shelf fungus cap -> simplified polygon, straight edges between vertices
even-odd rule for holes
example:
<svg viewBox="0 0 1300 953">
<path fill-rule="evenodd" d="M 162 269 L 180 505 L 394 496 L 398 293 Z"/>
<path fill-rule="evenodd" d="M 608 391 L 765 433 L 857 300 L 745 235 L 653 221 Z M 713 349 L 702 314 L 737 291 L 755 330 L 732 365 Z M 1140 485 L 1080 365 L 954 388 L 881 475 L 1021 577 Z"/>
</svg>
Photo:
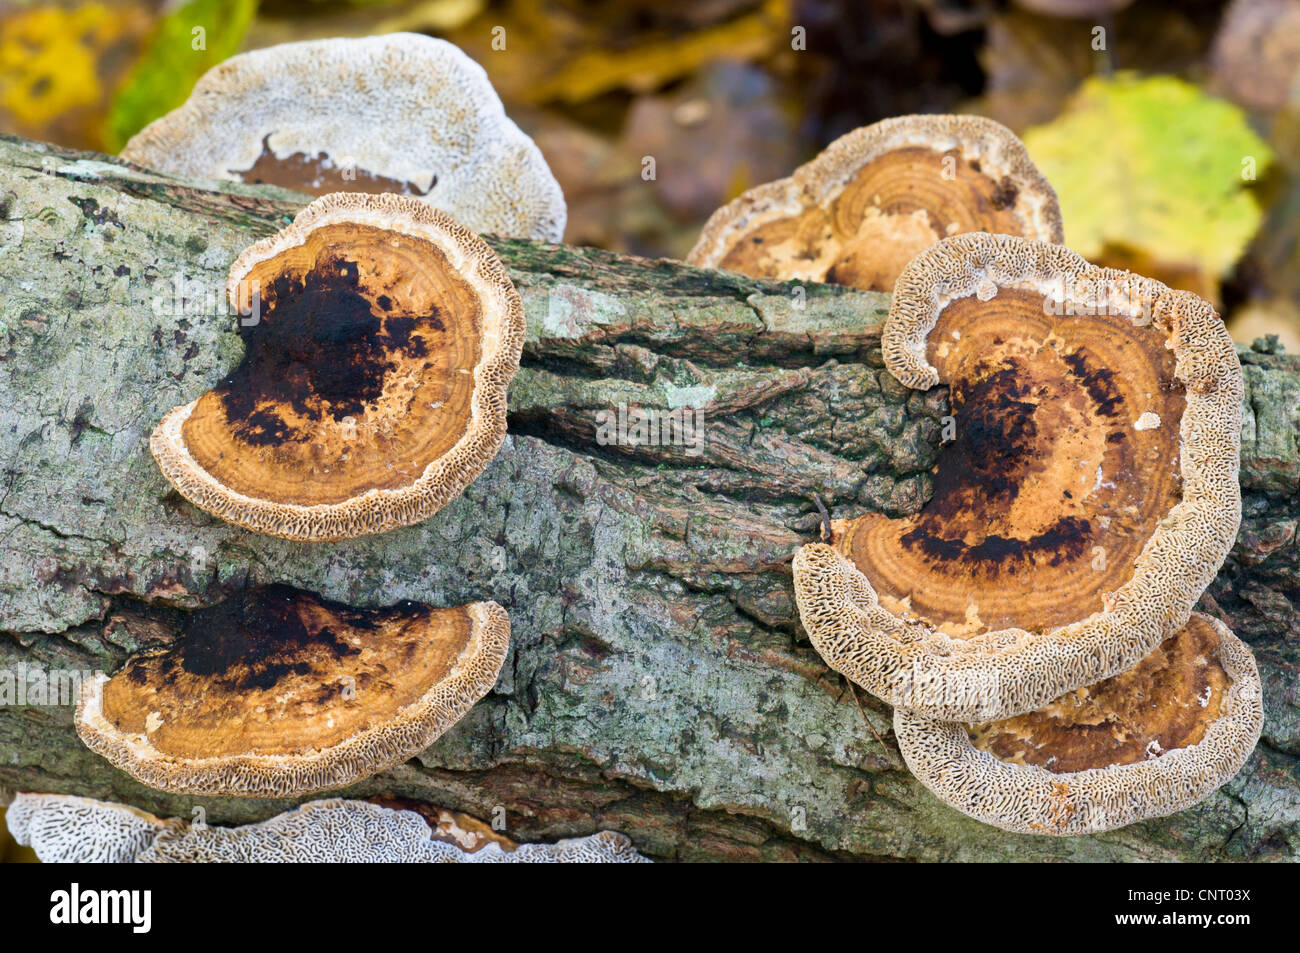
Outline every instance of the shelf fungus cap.
<svg viewBox="0 0 1300 953">
<path fill-rule="evenodd" d="M 939 721 L 901 708 L 895 711 L 895 733 L 910 771 L 945 803 L 981 821 L 1013 832 L 1058 835 L 1092 834 L 1184 810 L 1204 799 L 1238 772 L 1257 744 L 1263 725 L 1261 680 L 1251 653 L 1221 622 L 1195 612 L 1187 625 L 1129 671 L 1062 696 L 1043 709 L 998 722 L 973 724 Z"/>
<path fill-rule="evenodd" d="M 414 757 L 456 723 L 495 683 L 508 650 L 510 626 L 506 611 L 491 601 L 440 610 L 407 601 L 385 609 L 354 608 L 284 586 L 250 589 L 220 605 L 191 613 L 175 642 L 163 651 L 135 656 L 112 678 L 101 674 L 81 685 L 75 727 L 88 747 L 144 784 L 173 794 L 288 797 L 343 787 Z"/>
<path fill-rule="evenodd" d="M 948 382 L 952 408 L 933 477 L 933 494 L 919 513 L 899 519 L 874 514 L 832 524 L 833 543 L 804 546 L 794 560 L 795 589 L 803 625 L 829 665 L 889 703 L 947 720 L 990 720 L 1036 710 L 1058 696 L 1125 671 L 1180 627 L 1222 564 L 1236 536 L 1242 512 L 1238 477 L 1243 379 L 1232 341 L 1213 307 L 1195 296 L 1128 273 L 1096 268 L 1065 247 L 1012 236 L 969 234 L 939 242 L 910 263 L 899 279 L 881 342 L 887 368 L 904 384 L 919 388 Z"/>
<path fill-rule="evenodd" d="M 497 452 L 506 434 L 506 390 L 517 369 L 524 335 L 523 305 L 500 261 L 482 240 L 438 210 L 406 196 L 335 193 L 312 202 L 284 230 L 245 249 L 230 269 L 226 293 L 240 314 L 245 357 L 230 375 L 204 395 L 167 413 L 149 443 L 163 473 L 182 495 L 205 511 L 247 529 L 293 540 L 335 540 L 384 531 L 428 519 L 478 476 Z"/>
<path fill-rule="evenodd" d="M 1005 126 L 982 117 L 949 115 L 911 115 L 887 119 L 846 134 L 788 177 L 749 190 L 713 214 L 686 260 L 692 264 L 741 272 L 752 277 L 827 282 L 876 291 L 891 291 L 899 272 L 912 257 L 935 242 L 955 234 L 980 231 L 1019 235 L 1059 243 L 1063 238 L 1060 210 L 1054 190 L 1032 163 L 1021 141 Z"/>
<path fill-rule="evenodd" d="M 405 193 L 439 207 L 476 232 L 552 241 L 561 240 L 567 216 L 563 194 L 537 146 L 508 117 L 484 70 L 455 46 L 443 40 L 408 32 L 361 38 L 338 38 L 285 44 L 235 55 L 204 74 L 184 105 L 150 124 L 128 142 L 121 156 L 139 165 L 179 176 L 276 185 L 315 195 L 341 191 Z"/>
</svg>

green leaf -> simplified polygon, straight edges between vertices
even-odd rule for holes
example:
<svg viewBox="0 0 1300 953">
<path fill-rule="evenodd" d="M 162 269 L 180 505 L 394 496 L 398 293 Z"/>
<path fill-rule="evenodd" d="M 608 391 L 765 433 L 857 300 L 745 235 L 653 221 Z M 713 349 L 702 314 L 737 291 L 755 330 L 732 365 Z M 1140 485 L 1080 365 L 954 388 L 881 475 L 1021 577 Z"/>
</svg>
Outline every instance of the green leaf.
<svg viewBox="0 0 1300 953">
<path fill-rule="evenodd" d="M 161 20 L 144 53 L 114 98 L 106 121 L 105 138 L 112 150 L 119 150 L 132 135 L 153 120 L 182 104 L 201 75 L 236 52 L 257 10 L 257 0 L 190 0 Z"/>
<path fill-rule="evenodd" d="M 1032 158 L 1057 191 L 1064 219 L 1066 244 L 1088 258 L 1100 257 L 1107 245 L 1137 250 L 1161 262 L 1194 266 L 1216 280 L 1231 268 L 1260 224 L 1262 213 L 1250 189 L 1251 164 L 1258 177 L 1273 160 L 1272 150 L 1254 132 L 1237 106 L 1205 95 L 1198 87 L 1171 76 L 1144 78 L 1122 72 L 1110 78 L 1089 78 L 1056 120 L 1028 131 L 1023 139 Z"/>
</svg>

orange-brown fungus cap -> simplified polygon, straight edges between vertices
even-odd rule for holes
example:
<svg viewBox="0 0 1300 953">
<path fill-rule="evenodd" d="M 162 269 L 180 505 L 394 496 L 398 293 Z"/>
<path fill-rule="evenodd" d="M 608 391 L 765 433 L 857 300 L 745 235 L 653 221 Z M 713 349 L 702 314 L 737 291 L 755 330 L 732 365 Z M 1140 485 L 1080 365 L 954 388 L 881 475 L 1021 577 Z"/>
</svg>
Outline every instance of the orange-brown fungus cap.
<svg viewBox="0 0 1300 953">
<path fill-rule="evenodd" d="M 1188 624 L 1130 670 L 1092 686 L 1069 692 L 1038 711 L 997 722 L 968 725 L 938 721 L 899 708 L 894 719 L 900 748 L 912 772 L 946 803 L 986 823 L 1017 832 L 1052 834 L 1094 833 L 1182 810 L 1201 800 L 1238 772 L 1258 740 L 1263 723 L 1261 682 L 1250 651 L 1217 620 L 1194 613 Z"/>
<path fill-rule="evenodd" d="M 1185 406 L 1183 386 L 1174 377 L 1175 356 L 1161 335 L 1120 315 L 1055 315 L 1045 311 L 1039 290 L 1005 288 L 988 302 L 971 295 L 948 303 L 928 337 L 927 357 L 950 388 L 952 439 L 942 447 L 929 502 L 918 515 L 897 520 L 875 514 L 839 525 L 836 546 L 868 574 L 884 605 L 899 614 L 911 612 L 957 638 L 1012 626 L 1038 631 L 1079 619 L 1102 607 L 1102 595 L 1122 586 L 1156 524 L 1179 501 L 1178 428 Z"/>
<path fill-rule="evenodd" d="M 901 276 L 881 342 L 888 368 L 913 388 L 948 382 L 953 411 L 935 472 L 933 496 L 917 515 L 894 519 L 874 514 L 834 524 L 834 550 L 815 550 L 795 564 L 804 623 L 830 664 L 889 702 L 950 719 L 991 719 L 1036 709 L 1060 694 L 1116 674 L 1136 662 L 1181 625 L 1225 558 L 1240 520 L 1238 465 L 1242 377 L 1233 345 L 1216 313 L 1197 297 L 1127 273 L 1098 269 L 1061 246 L 1007 236 L 971 234 L 945 241 L 920 255 Z"/>
<path fill-rule="evenodd" d="M 166 651 L 134 657 L 112 679 L 102 675 L 84 684 L 78 704 L 77 729 L 86 745 L 141 782 L 161 790 L 198 795 L 284 797 L 339 788 L 409 759 L 433 743 L 494 685 L 508 649 L 510 625 L 505 611 L 491 601 L 440 610 L 407 601 L 387 609 L 354 608 L 281 585 L 250 590 L 220 605 L 192 613 L 174 643 Z"/>
<path fill-rule="evenodd" d="M 752 189 L 713 214 L 687 259 L 692 264 L 736 271 L 755 277 L 830 282 L 869 290 L 890 291 L 906 262 L 935 242 L 955 234 L 978 231 L 1019 235 L 1059 243 L 1064 239 L 1056 193 L 1031 162 L 1021 142 L 1005 126 L 977 116 L 913 115 L 885 120 L 844 135 L 790 177 Z"/>
<path fill-rule="evenodd" d="M 239 329 L 247 351 L 242 361 L 217 387 L 167 415 L 152 435 L 151 448 L 164 474 L 186 498 L 209 512 L 242 527 L 294 540 L 333 540 L 375 533 L 424 520 L 453 498 L 492 460 L 506 434 L 506 389 L 517 368 L 524 332 L 522 304 L 500 261 L 484 242 L 437 210 L 406 196 L 339 193 L 315 200 L 283 231 L 250 247 L 233 263 L 227 288 L 230 299 L 245 315 L 256 302 L 257 321 Z"/>
</svg>

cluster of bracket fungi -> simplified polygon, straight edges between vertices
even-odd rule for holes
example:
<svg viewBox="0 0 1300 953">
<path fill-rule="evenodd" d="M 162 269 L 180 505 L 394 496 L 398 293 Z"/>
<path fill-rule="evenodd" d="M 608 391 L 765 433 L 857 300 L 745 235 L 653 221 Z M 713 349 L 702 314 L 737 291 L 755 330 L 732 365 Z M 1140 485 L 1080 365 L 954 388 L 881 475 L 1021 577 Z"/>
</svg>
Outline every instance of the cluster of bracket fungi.
<svg viewBox="0 0 1300 953">
<path fill-rule="evenodd" d="M 1009 129 L 973 117 L 913 116 L 888 120 L 846 135 L 792 176 L 744 194 L 712 217 L 690 260 L 764 277 L 819 280 L 893 292 L 881 345 L 887 370 L 909 388 L 948 384 L 952 411 L 933 478 L 933 495 L 918 513 L 898 519 L 876 514 L 831 522 L 826 541 L 803 546 L 792 561 L 797 607 L 812 644 L 832 668 L 893 706 L 896 739 L 909 769 L 938 797 L 975 819 L 1015 832 L 1062 835 L 1094 833 L 1191 807 L 1237 773 L 1257 742 L 1263 723 L 1261 682 L 1251 653 L 1220 621 L 1191 611 L 1229 554 L 1240 523 L 1239 458 L 1243 378 L 1233 343 L 1210 303 L 1127 272 L 1095 267 L 1064 246 L 1056 196 Z"/>
<path fill-rule="evenodd" d="M 300 542 L 329 542 L 380 533 L 429 519 L 480 475 L 505 441 L 507 387 L 517 370 L 525 332 L 522 303 L 502 263 L 478 232 L 557 241 L 565 224 L 564 198 L 536 146 L 508 119 L 483 70 L 451 44 L 412 33 L 381 37 L 296 43 L 236 56 L 204 75 L 185 105 L 151 124 L 127 144 L 123 157 L 167 173 L 283 186 L 319 195 L 285 229 L 245 250 L 230 268 L 226 291 L 231 307 L 258 320 L 240 324 L 245 356 L 218 385 L 164 416 L 149 446 L 164 476 L 182 496 L 209 513 L 244 529 Z M 147 786 L 180 794 L 285 798 L 342 788 L 407 760 L 431 745 L 495 685 L 510 647 L 510 618 L 495 601 L 440 608 L 410 602 L 362 609 L 283 585 L 263 585 L 191 614 L 166 648 L 134 655 L 114 676 L 100 675 L 81 686 L 76 729 L 87 746 Z M 253 827 L 229 830 L 161 821 L 127 806 L 20 794 L 15 833 L 41 842 L 45 859 L 62 859 L 80 843 L 115 844 L 121 831 L 134 859 L 367 859 L 448 861 L 640 860 L 624 837 L 608 833 L 557 845 L 497 844 L 483 855 L 442 844 L 411 811 L 348 801 L 320 801 Z M 358 104 L 356 113 L 339 113 L 342 99 Z"/>
<path fill-rule="evenodd" d="M 1261 686 L 1251 654 L 1220 621 L 1191 611 L 1225 559 L 1240 522 L 1238 459 L 1243 376 L 1231 341 L 1209 303 L 1130 273 L 1095 268 L 1065 247 L 1056 196 L 1008 129 L 977 117 L 903 116 L 852 132 L 788 178 L 750 190 L 712 216 L 688 261 L 760 277 L 824 281 L 893 293 L 881 346 L 888 371 L 913 389 L 947 384 L 953 412 L 926 506 L 911 516 L 840 520 L 792 561 L 801 624 L 829 666 L 895 707 L 895 735 L 910 770 L 941 799 L 969 815 L 1014 832 L 1093 833 L 1194 805 L 1240 769 L 1262 731 Z M 239 527 L 291 540 L 326 542 L 386 531 L 430 518 L 482 472 L 506 436 L 506 396 L 525 338 L 522 303 L 501 262 L 477 232 L 558 241 L 564 227 L 564 199 L 536 147 L 506 116 L 482 69 L 444 41 L 402 35 L 293 44 L 237 56 L 205 75 L 184 107 L 146 127 L 123 151 L 128 160 L 179 175 L 281 185 L 320 195 L 287 228 L 243 251 L 230 270 L 226 294 L 241 314 L 257 306 L 241 363 L 212 389 L 165 415 L 149 443 L 163 475 L 192 504 Z M 77 706 L 76 729 L 89 747 L 148 786 L 185 794 L 293 797 L 340 788 L 411 758 L 439 737 L 494 686 L 509 647 L 510 619 L 499 605 L 354 607 L 272 584 L 194 613 L 168 648 L 133 657 L 119 673 L 87 683 Z M 11 820 L 55 857 L 79 849 L 69 830 L 94 828 L 99 849 L 130 859 L 284 859 L 285 843 L 348 859 L 453 859 L 411 812 L 354 801 L 319 801 L 252 828 L 209 830 L 86 799 L 26 795 Z M 640 859 L 620 835 L 600 834 L 537 859 Z M 361 106 L 339 115 L 339 87 Z"/>
</svg>

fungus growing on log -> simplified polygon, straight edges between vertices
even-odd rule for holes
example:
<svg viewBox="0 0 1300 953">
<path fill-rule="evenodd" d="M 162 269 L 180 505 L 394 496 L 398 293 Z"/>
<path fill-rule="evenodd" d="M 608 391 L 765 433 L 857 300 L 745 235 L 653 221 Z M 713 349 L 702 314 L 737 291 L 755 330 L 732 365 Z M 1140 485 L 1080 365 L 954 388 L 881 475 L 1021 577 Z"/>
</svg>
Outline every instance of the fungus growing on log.
<svg viewBox="0 0 1300 953">
<path fill-rule="evenodd" d="M 1058 243 L 1064 240 L 1056 193 L 1031 162 L 1020 140 L 1002 124 L 976 116 L 912 115 L 888 119 L 847 133 L 787 178 L 753 188 L 713 214 L 686 260 L 692 264 L 741 272 L 754 277 L 828 282 L 869 290 L 890 291 L 905 263 L 933 243 L 955 234 L 980 231 L 1019 235 Z"/>
<path fill-rule="evenodd" d="M 496 840 L 472 851 L 435 834 L 420 814 L 410 810 L 388 808 L 360 800 L 326 799 L 309 802 L 262 822 L 229 828 L 174 819 L 164 822 L 126 805 L 46 794 L 19 794 L 15 800 L 19 821 L 9 820 L 17 841 L 32 846 L 43 863 L 87 860 L 156 863 L 649 863 L 623 834 L 606 831 L 553 843 L 525 843 L 505 849 Z M 151 824 L 130 826 L 131 837 L 124 841 L 116 832 L 126 818 L 148 818 Z"/>
<path fill-rule="evenodd" d="M 474 231 L 559 242 L 565 228 L 566 210 L 562 193 L 537 146 L 509 119 L 484 70 L 452 44 L 428 36 L 400 33 L 364 38 L 338 38 L 285 44 L 236 55 L 210 70 L 198 82 L 185 104 L 147 126 L 128 142 L 121 155 L 136 164 L 175 175 L 281 186 L 317 196 L 338 191 L 410 194 L 441 209 Z"/>
<path fill-rule="evenodd" d="M 1126 673 L 1063 695 L 1041 710 L 1002 721 L 970 725 L 936 720 L 900 708 L 895 711 L 895 733 L 910 771 L 944 802 L 983 822 L 1014 832 L 1063 835 L 1096 833 L 1192 807 L 1235 775 L 1255 748 L 1263 726 L 1261 681 L 1251 652 L 1221 622 L 1194 612 L 1189 623 Z"/>
<path fill-rule="evenodd" d="M 648 861 L 637 853 L 627 836 L 607 831 L 550 844 L 522 844 L 508 852 L 494 842 L 472 853 L 434 836 L 422 815 L 408 810 L 396 810 L 357 800 L 328 799 L 310 802 L 260 823 L 231 828 L 192 825 L 163 833 L 138 857 L 139 862 L 159 863 L 230 862 L 293 863 L 298 862 L 461 863 L 643 863 Z"/>
<path fill-rule="evenodd" d="M 124 863 L 134 861 L 166 827 L 166 822 L 146 812 L 131 806 L 71 795 L 18 793 L 6 810 L 5 823 L 16 842 L 32 848 L 42 862 L 95 863 Z"/>
<path fill-rule="evenodd" d="M 901 275 L 881 341 L 887 368 L 908 387 L 950 384 L 952 439 L 941 448 L 930 499 L 918 514 L 897 519 L 875 514 L 833 524 L 834 547 L 813 543 L 798 554 L 793 567 L 801 620 L 818 650 L 832 667 L 891 704 L 948 720 L 991 720 L 1038 709 L 1063 693 L 1105 679 L 1132 666 L 1186 622 L 1194 604 L 1225 560 L 1241 519 L 1238 473 L 1243 379 L 1231 339 L 1211 305 L 1194 296 L 1127 273 L 1095 268 L 1062 246 L 1008 236 L 973 234 L 946 240 L 919 255 Z"/>
<path fill-rule="evenodd" d="M 241 527 L 293 540 L 335 540 L 384 531 L 427 519 L 477 477 L 499 449 L 506 432 L 506 390 L 518 366 L 524 333 L 522 303 L 500 261 L 482 240 L 438 210 L 406 196 L 336 193 L 310 203 L 289 227 L 243 251 L 230 270 L 226 294 L 241 313 L 258 316 L 239 330 L 247 350 L 241 363 L 211 391 L 168 413 L 153 433 L 150 446 L 166 478 L 194 505 Z"/>
<path fill-rule="evenodd" d="M 354 608 L 281 585 L 251 589 L 221 604 L 191 613 L 173 644 L 163 651 L 135 656 L 112 679 L 102 674 L 82 684 L 76 715 L 76 729 L 87 746 L 141 782 L 160 790 L 185 794 L 287 797 L 342 787 L 407 760 L 431 745 L 494 686 L 509 647 L 510 621 L 503 608 L 489 601 L 440 610 L 407 601 L 385 609 Z"/>
</svg>

